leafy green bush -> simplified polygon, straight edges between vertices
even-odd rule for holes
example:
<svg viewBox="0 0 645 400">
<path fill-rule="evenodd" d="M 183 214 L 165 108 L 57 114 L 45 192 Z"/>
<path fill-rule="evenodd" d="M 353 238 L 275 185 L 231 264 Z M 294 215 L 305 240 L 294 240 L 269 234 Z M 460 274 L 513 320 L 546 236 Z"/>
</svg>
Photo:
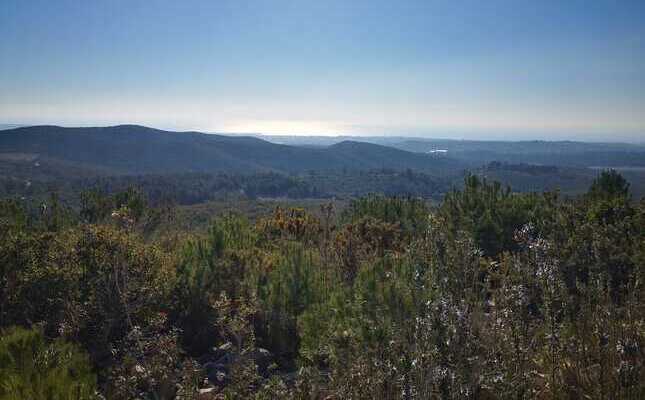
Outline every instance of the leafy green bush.
<svg viewBox="0 0 645 400">
<path fill-rule="evenodd" d="M 96 378 L 93 372 L 87 355 L 74 344 L 67 343 L 60 338 L 48 343 L 40 329 L 28 329 L 13 327 L 2 331 L 0 338 L 0 399 L 13 399 L 17 400 L 26 399 L 40 400 L 67 399 L 91 399 L 98 398 L 96 394 Z"/>
</svg>

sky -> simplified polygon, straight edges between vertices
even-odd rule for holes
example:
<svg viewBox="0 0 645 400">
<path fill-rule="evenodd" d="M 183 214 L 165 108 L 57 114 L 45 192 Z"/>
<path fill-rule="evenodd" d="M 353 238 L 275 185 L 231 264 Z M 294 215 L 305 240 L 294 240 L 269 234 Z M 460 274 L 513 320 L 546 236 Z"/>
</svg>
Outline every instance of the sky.
<svg viewBox="0 0 645 400">
<path fill-rule="evenodd" d="M 139 124 L 166 129 L 240 133 L 336 135 L 385 135 L 480 139 L 535 139 L 645 142 L 645 0 L 491 1 L 346 1 L 325 0 L 275 1 L 47 0 L 2 0 L 0 4 L 0 123 L 21 124 L 93 125 Z"/>
</svg>

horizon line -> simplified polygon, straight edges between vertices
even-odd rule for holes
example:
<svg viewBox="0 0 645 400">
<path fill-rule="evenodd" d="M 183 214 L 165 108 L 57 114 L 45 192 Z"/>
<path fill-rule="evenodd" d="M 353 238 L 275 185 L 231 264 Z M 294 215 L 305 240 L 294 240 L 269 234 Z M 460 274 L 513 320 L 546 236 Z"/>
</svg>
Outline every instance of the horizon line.
<svg viewBox="0 0 645 400">
<path fill-rule="evenodd" d="M 537 138 L 515 139 L 480 138 L 476 139 L 460 137 L 461 138 L 451 137 L 431 136 L 431 134 L 415 134 L 411 135 L 399 134 L 379 134 L 375 133 L 365 134 L 331 133 L 327 134 L 315 133 L 288 133 L 256 132 L 216 131 L 198 128 L 192 129 L 184 129 L 177 127 L 161 127 L 136 123 L 119 123 L 103 125 L 88 124 L 44 123 L 30 124 L 0 123 L 0 131 L 22 128 L 50 126 L 64 128 L 110 128 L 126 126 L 133 126 L 175 133 L 195 133 L 231 136 L 250 136 L 273 137 L 306 138 L 366 138 L 436 140 L 481 142 L 545 142 L 562 143 L 566 142 L 575 143 L 616 144 L 623 144 L 645 146 L 645 139 L 638 141 L 613 141 L 606 139 L 589 139 L 585 140 L 575 139 L 553 139 Z M 479 132 L 483 133 L 492 131 L 464 130 L 463 132 L 475 133 Z M 499 129 L 497 133 L 508 132 L 508 129 Z M 555 133 L 560 131 L 552 131 Z"/>
</svg>

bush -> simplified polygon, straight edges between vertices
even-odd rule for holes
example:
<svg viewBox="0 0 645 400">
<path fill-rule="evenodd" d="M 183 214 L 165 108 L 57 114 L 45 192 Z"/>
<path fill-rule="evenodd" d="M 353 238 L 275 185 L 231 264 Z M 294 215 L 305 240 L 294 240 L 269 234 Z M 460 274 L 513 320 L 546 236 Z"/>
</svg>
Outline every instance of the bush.
<svg viewBox="0 0 645 400">
<path fill-rule="evenodd" d="M 96 377 L 92 372 L 88 357 L 84 352 L 75 345 L 59 339 L 47 343 L 41 329 L 28 330 L 20 327 L 14 327 L 4 330 L 0 339 L 0 399 L 31 399 L 35 400 L 46 399 L 96 399 Z"/>
</svg>

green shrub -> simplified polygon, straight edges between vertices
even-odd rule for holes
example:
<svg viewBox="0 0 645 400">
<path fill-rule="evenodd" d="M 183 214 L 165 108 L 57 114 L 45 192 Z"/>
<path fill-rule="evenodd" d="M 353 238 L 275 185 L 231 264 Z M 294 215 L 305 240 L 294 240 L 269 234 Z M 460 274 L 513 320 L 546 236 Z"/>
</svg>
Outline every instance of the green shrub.
<svg viewBox="0 0 645 400">
<path fill-rule="evenodd" d="M 59 339 L 47 343 L 41 329 L 28 329 L 14 327 L 4 330 L 0 339 L 0 400 L 20 400 L 25 399 L 40 400 L 91 399 L 96 398 L 96 378 L 92 371 L 87 355 L 75 345 Z"/>
</svg>

